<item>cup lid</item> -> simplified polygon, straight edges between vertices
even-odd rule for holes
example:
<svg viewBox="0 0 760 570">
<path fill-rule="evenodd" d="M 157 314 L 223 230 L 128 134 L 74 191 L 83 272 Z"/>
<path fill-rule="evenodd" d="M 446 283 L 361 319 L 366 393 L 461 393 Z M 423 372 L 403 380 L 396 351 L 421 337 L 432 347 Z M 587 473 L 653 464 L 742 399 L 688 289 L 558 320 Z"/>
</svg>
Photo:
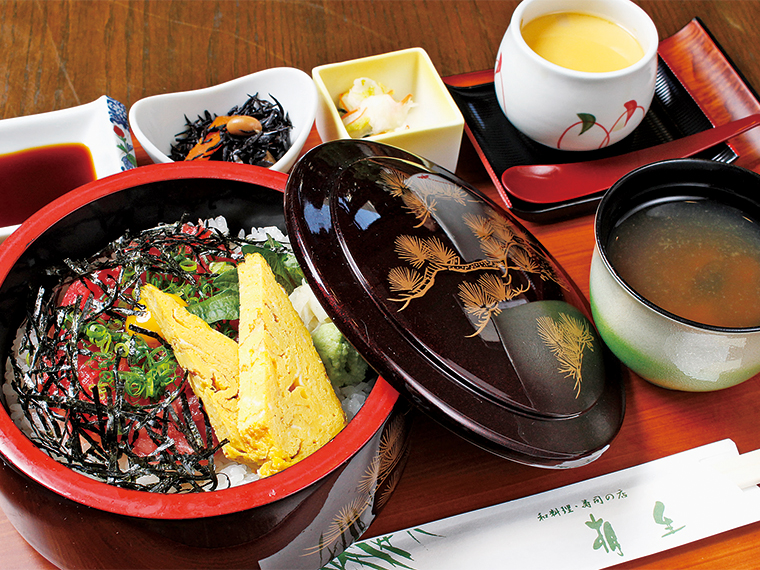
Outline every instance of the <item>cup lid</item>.
<svg viewBox="0 0 760 570">
<path fill-rule="evenodd" d="M 285 196 L 286 224 L 308 281 L 333 321 L 368 361 L 389 382 L 428 415 L 475 444 L 501 456 L 526 464 L 548 467 L 570 467 L 590 462 L 606 449 L 619 430 L 625 412 L 622 368 L 597 335 L 585 297 L 540 243 L 510 215 L 446 170 L 395 147 L 361 140 L 337 140 L 313 148 L 297 164 L 289 178 Z"/>
</svg>

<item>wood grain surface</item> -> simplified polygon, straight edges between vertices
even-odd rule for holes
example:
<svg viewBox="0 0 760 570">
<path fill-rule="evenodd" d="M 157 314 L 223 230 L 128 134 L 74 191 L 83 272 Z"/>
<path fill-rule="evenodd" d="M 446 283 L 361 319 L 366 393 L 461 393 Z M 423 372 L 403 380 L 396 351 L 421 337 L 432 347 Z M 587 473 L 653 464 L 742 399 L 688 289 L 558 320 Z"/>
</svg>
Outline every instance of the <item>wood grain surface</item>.
<svg viewBox="0 0 760 570">
<path fill-rule="evenodd" d="M 490 69 L 516 2 L 507 0 L 374 0 L 247 1 L 175 0 L 151 1 L 103 0 L 0 0 L 0 119 L 43 112 L 86 103 L 106 93 L 129 107 L 138 99 L 160 93 L 201 88 L 270 67 L 293 66 L 308 72 L 318 65 L 415 46 L 424 47 L 443 77 Z M 721 393 L 693 394 L 665 391 L 631 375 L 627 382 L 627 409 L 622 431 L 598 461 L 573 470 L 543 470 L 511 463 L 476 448 L 420 415 L 413 429 L 411 458 L 394 495 L 365 535 L 373 536 L 562 486 L 730 437 L 743 453 L 760 448 L 760 376 Z M 688 83 L 708 116 L 717 123 L 755 111 L 753 87 L 760 85 L 760 0 L 641 0 L 636 2 L 652 16 L 662 39 L 675 35 L 698 16 L 742 77 L 716 76 L 707 63 L 674 45 L 682 81 Z M 751 569 L 760 567 L 760 523 L 621 566 L 625 568 Z M 551 224 L 524 223 L 564 267 L 586 295 L 593 238 L 592 215 Z M 0 568 L 40 570 L 54 568 L 23 540 L 0 511 Z M 473 147 L 464 140 L 457 174 L 496 199 L 494 186 Z M 760 130 L 736 142 L 743 166 L 760 169 Z M 308 145 L 320 143 L 313 132 Z"/>
</svg>

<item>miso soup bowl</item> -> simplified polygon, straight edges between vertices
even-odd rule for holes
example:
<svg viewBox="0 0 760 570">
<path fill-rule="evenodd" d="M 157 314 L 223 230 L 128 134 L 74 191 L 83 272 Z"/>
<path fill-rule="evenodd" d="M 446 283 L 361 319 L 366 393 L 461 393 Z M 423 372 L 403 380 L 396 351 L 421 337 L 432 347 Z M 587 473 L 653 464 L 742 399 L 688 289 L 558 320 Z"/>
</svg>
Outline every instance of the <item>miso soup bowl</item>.
<svg viewBox="0 0 760 570">
<path fill-rule="evenodd" d="M 79 474 L 40 451 L 11 420 L 4 394 L 0 403 L 0 506 L 14 527 L 41 555 L 60 568 L 225 568 L 319 569 L 363 533 L 390 496 L 406 459 L 408 424 L 407 405 L 385 381 L 379 378 L 360 412 L 333 440 L 305 459 L 276 475 L 234 488 L 188 494 L 165 494 L 123 489 Z M 213 164 L 166 164 L 142 167 L 97 181 L 59 198 L 26 221 L 0 248 L 0 359 L 5 366 L 17 328 L 24 317 L 29 286 L 44 278 L 45 268 L 68 257 L 81 258 L 94 253 L 127 230 L 138 231 L 188 214 L 190 220 L 224 215 L 233 233 L 242 228 L 276 225 L 284 231 L 283 192 L 287 175 L 254 166 L 217 163 Z"/>
<path fill-rule="evenodd" d="M 637 127 L 647 112 L 653 98 L 657 71 L 658 34 L 655 25 L 645 11 L 629 0 L 523 0 L 515 10 L 500 45 L 495 66 L 494 83 L 498 103 L 509 121 L 526 136 L 546 146 L 560 150 L 585 151 L 602 148 L 622 140 Z M 620 25 L 636 38 L 644 51 L 643 57 L 633 64 L 620 70 L 598 73 L 576 71 L 552 63 L 540 56 L 528 46 L 520 31 L 525 24 L 543 15 L 556 12 L 579 12 L 601 17 Z"/>
<path fill-rule="evenodd" d="M 608 244 L 618 224 L 633 212 L 649 204 L 689 200 L 712 200 L 736 208 L 745 216 L 760 224 L 760 176 L 754 172 L 732 165 L 697 159 L 680 159 L 652 164 L 633 171 L 619 180 L 605 195 L 599 205 L 595 221 L 595 243 L 590 272 L 590 297 L 592 312 L 601 337 L 622 362 L 644 379 L 666 388 L 685 391 L 711 391 L 732 387 L 760 373 L 760 326 L 744 328 L 723 328 L 691 321 L 670 313 L 643 296 L 621 277 L 608 256 Z"/>
</svg>

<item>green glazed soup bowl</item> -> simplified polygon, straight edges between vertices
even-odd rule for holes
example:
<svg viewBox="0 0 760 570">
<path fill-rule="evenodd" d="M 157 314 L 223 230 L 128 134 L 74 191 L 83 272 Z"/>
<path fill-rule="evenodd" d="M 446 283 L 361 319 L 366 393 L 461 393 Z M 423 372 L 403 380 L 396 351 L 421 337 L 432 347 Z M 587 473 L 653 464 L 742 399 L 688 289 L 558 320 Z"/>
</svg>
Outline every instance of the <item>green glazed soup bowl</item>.
<svg viewBox="0 0 760 570">
<path fill-rule="evenodd" d="M 590 297 L 592 313 L 602 339 L 622 362 L 640 376 L 654 384 L 670 389 L 696 392 L 724 389 L 748 380 L 760 372 L 760 326 L 733 328 L 708 325 L 692 321 L 669 312 L 646 298 L 622 278 L 609 256 L 609 246 L 620 223 L 634 213 L 650 205 L 684 201 L 713 201 L 738 210 L 747 221 L 756 224 L 760 221 L 760 176 L 752 171 L 726 164 L 698 159 L 679 159 L 654 163 L 631 172 L 619 180 L 605 195 L 598 207 L 595 222 L 595 243 L 590 272 Z M 750 284 L 760 296 L 760 282 Z"/>
</svg>

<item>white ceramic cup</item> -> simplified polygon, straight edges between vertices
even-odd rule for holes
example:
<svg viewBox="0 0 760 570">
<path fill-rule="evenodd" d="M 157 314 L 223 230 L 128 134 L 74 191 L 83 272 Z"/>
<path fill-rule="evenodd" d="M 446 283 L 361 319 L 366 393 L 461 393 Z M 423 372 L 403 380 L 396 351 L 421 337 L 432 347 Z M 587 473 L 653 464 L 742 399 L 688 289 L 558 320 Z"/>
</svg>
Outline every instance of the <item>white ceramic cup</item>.
<svg viewBox="0 0 760 570">
<path fill-rule="evenodd" d="M 523 0 L 516 9 L 501 44 L 496 61 L 494 81 L 498 102 L 510 122 L 526 136 L 546 146 L 559 149 L 581 151 L 602 148 L 621 140 L 636 128 L 648 110 L 653 97 L 657 72 L 658 33 L 650 17 L 638 6 L 629 0 Z M 643 58 L 626 68 L 608 72 L 582 72 L 559 66 L 541 57 L 528 46 L 521 33 L 522 26 L 540 16 L 556 12 L 579 12 L 600 17 L 619 24 L 637 39 L 644 51 Z"/>
</svg>

